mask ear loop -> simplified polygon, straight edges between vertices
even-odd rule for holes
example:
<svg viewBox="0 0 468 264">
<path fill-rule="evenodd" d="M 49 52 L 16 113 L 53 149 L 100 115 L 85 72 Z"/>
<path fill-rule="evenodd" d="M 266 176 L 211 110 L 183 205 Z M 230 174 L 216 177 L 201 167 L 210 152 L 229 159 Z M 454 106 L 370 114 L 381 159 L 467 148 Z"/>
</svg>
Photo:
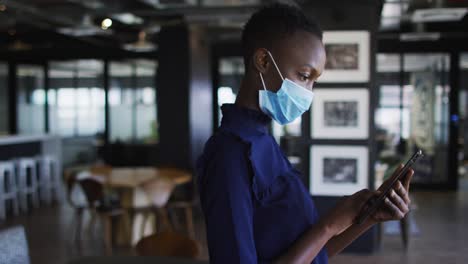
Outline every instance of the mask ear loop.
<svg viewBox="0 0 468 264">
<path fill-rule="evenodd" d="M 266 87 L 263 77 L 261 72 L 259 72 L 259 73 L 261 80 L 261 81 L 263 85 L 263 87 L 265 91 L 267 90 Z"/>
<path fill-rule="evenodd" d="M 282 76 L 281 72 L 278 67 L 271 53 L 269 53 L 271 52 L 267 50 L 267 52 L 271 58 L 275 67 L 277 70 L 282 80 L 284 81 L 283 74 Z"/>
</svg>

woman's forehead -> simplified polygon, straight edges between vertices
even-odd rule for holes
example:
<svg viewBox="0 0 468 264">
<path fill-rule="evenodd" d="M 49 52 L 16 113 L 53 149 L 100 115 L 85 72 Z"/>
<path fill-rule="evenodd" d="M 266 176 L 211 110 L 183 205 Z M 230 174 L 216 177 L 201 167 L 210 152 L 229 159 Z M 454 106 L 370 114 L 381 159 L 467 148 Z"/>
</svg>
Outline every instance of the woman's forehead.
<svg viewBox="0 0 468 264">
<path fill-rule="evenodd" d="M 299 65 L 300 64 L 304 65 L 309 64 L 315 67 L 323 68 L 325 64 L 325 50 L 323 46 L 322 41 L 316 36 L 311 33 L 304 31 L 299 31 L 283 39 L 279 42 L 275 50 L 275 52 L 283 63 Z"/>
</svg>

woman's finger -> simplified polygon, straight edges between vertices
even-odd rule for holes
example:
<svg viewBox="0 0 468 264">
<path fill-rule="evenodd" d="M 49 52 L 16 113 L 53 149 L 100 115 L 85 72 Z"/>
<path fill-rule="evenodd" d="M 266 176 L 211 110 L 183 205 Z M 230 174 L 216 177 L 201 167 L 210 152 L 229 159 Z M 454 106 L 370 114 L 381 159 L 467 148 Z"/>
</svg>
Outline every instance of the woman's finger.
<svg viewBox="0 0 468 264">
<path fill-rule="evenodd" d="M 401 196 L 397 194 L 393 188 L 390 192 L 389 197 L 391 202 L 398 207 L 399 211 L 403 212 L 405 215 L 409 210 L 408 205 Z"/>
<path fill-rule="evenodd" d="M 409 169 L 404 178 L 404 184 L 403 184 L 406 190 L 409 191 L 410 183 L 412 178 L 414 174 L 414 170 L 413 169 Z"/>
<path fill-rule="evenodd" d="M 394 189 L 398 195 L 402 198 L 407 205 L 411 204 L 409 203 L 411 202 L 407 191 L 403 185 L 400 181 L 396 181 L 398 182 L 396 183 Z"/>
<path fill-rule="evenodd" d="M 384 201 L 387 209 L 391 214 L 394 219 L 401 219 L 403 218 L 405 214 L 394 204 L 392 202 L 387 196 Z"/>
</svg>

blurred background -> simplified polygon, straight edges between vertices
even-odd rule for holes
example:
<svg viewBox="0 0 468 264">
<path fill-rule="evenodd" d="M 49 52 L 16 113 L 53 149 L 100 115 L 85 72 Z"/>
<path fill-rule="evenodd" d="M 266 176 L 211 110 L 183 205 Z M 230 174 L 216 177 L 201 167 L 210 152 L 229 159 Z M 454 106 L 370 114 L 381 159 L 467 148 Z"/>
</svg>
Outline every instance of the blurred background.
<svg viewBox="0 0 468 264">
<path fill-rule="evenodd" d="M 0 263 L 106 263 L 126 260 L 122 256 L 148 255 L 182 257 L 181 263 L 206 263 L 208 259 L 204 221 L 199 204 L 194 168 L 205 142 L 217 129 L 222 117 L 220 105 L 235 102 L 244 71 L 240 39 L 242 27 L 253 12 L 273 1 L 259 0 L 0 0 L 0 245 L 6 245 L 0 255 Z M 271 132 L 291 162 L 300 172 L 322 215 L 341 197 L 363 188 L 374 189 L 419 148 L 426 155 L 415 167 L 416 174 L 411 185 L 412 209 L 405 219 L 376 225 L 330 263 L 466 263 L 468 206 L 468 146 L 464 139 L 468 132 L 467 112 L 468 106 L 468 0 L 333 0 L 325 1 L 281 1 L 296 4 L 308 15 L 315 18 L 323 29 L 328 61 L 324 76 L 314 85 L 316 94 L 312 110 L 285 127 L 272 123 Z M 155 259 L 153 263 L 166 263 L 167 259 Z"/>
</svg>

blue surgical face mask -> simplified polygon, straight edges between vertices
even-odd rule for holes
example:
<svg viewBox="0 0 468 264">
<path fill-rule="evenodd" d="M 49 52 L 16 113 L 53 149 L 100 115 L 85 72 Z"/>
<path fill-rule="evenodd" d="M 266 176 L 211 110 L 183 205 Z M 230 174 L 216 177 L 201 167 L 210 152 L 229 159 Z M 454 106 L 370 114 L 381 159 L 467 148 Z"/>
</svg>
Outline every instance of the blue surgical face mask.
<svg viewBox="0 0 468 264">
<path fill-rule="evenodd" d="M 313 92 L 308 90 L 305 88 L 288 79 L 283 77 L 271 53 L 267 51 L 272 60 L 274 65 L 283 81 L 279 90 L 275 93 L 268 90 L 266 88 L 262 73 L 260 73 L 260 76 L 264 89 L 259 91 L 259 105 L 261 110 L 277 122 L 282 125 L 290 123 L 300 116 L 310 108 L 313 98 Z"/>
</svg>

